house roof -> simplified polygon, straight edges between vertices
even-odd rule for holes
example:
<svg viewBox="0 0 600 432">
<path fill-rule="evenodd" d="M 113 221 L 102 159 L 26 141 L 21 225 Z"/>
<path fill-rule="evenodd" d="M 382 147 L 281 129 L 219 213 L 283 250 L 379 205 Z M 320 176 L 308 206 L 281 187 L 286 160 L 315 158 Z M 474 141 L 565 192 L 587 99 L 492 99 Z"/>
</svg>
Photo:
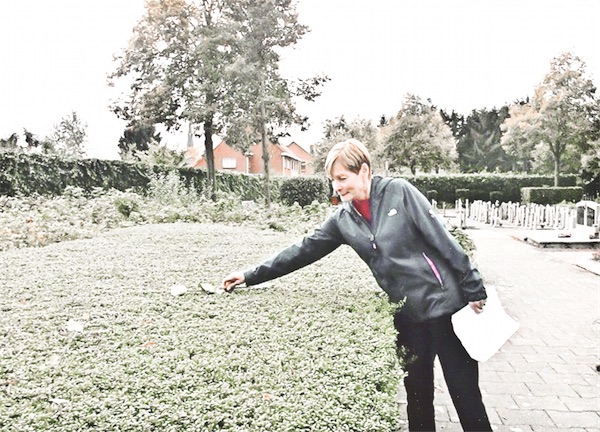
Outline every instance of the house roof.
<svg viewBox="0 0 600 432">
<path fill-rule="evenodd" d="M 213 135 L 213 150 L 215 149 L 221 144 L 225 142 L 223 139 L 215 135 Z M 204 142 L 201 143 L 203 144 L 196 146 L 192 147 L 195 149 L 199 152 L 199 154 L 203 156 L 205 153 L 205 149 Z"/>
<path fill-rule="evenodd" d="M 298 161 L 301 162 L 305 161 L 304 160 L 296 155 L 289 151 L 285 151 L 285 150 L 282 152 L 282 156 L 285 156 Z"/>
</svg>

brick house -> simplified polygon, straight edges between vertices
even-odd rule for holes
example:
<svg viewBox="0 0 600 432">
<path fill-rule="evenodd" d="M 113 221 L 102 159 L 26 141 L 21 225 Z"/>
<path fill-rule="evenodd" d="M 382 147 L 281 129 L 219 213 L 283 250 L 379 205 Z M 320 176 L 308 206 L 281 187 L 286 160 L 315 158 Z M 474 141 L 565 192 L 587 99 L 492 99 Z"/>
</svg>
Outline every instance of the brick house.
<svg viewBox="0 0 600 432">
<path fill-rule="evenodd" d="M 271 175 L 288 177 L 299 176 L 308 176 L 314 173 L 312 165 L 312 155 L 296 143 L 292 142 L 288 146 L 271 142 L 269 147 Z M 262 146 L 260 143 L 251 146 L 246 154 L 228 145 L 225 141 L 221 140 L 214 147 L 215 170 L 255 174 L 263 174 Z M 186 164 L 194 168 L 206 168 L 206 161 L 197 148 L 191 146 L 186 152 Z"/>
<path fill-rule="evenodd" d="M 219 171 L 234 171 L 244 173 L 248 173 L 248 159 L 242 152 L 230 146 L 223 140 L 217 140 L 213 146 L 215 169 Z M 207 167 L 206 159 L 203 155 L 204 151 L 200 152 L 199 148 L 193 147 L 189 147 L 186 151 L 186 164 L 193 168 L 201 168 L 206 169 Z"/>
</svg>

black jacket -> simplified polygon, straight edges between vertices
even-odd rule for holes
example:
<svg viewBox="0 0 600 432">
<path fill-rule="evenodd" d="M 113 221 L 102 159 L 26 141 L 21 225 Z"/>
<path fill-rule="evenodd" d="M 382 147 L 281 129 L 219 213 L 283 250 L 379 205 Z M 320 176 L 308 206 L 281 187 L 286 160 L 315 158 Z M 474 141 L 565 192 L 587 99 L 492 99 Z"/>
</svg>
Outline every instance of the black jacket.
<svg viewBox="0 0 600 432">
<path fill-rule="evenodd" d="M 312 234 L 305 237 L 298 243 L 288 247 L 264 263 L 244 273 L 247 285 L 253 285 L 282 276 L 314 262 L 330 253 L 343 244 L 350 245 L 368 265 L 380 287 L 386 292 L 392 302 L 406 301 L 400 313 L 411 321 L 418 322 L 454 313 L 471 301 L 487 298 L 480 273 L 471 265 L 470 259 L 435 214 L 428 201 L 414 186 L 402 179 L 383 178 L 376 176 L 372 179 L 370 195 L 372 219 L 370 226 L 349 202 L 344 203 Z"/>
</svg>

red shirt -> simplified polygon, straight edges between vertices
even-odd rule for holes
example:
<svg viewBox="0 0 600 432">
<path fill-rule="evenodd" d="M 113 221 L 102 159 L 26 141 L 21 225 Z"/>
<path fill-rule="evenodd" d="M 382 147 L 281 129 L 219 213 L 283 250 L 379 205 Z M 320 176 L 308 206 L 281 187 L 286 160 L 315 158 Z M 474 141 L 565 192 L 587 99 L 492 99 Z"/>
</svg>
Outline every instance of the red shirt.
<svg viewBox="0 0 600 432">
<path fill-rule="evenodd" d="M 356 209 L 364 218 L 370 225 L 372 218 L 371 214 L 370 201 L 369 199 L 365 199 L 363 200 L 353 200 L 353 204 Z"/>
</svg>

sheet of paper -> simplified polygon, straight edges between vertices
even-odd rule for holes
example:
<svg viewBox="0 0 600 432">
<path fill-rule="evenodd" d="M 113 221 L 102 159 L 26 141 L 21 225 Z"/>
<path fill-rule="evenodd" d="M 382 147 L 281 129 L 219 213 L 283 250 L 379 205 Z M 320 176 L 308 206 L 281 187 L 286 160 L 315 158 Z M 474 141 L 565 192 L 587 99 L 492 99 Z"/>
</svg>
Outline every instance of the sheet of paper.
<svg viewBox="0 0 600 432">
<path fill-rule="evenodd" d="M 483 313 L 478 314 L 468 305 L 454 314 L 452 317 L 452 321 L 455 332 L 465 348 L 472 358 L 483 363 L 493 356 L 518 329 L 520 324 L 506 313 L 502 306 L 495 288 L 486 286 L 486 290 L 488 297 Z"/>
</svg>

